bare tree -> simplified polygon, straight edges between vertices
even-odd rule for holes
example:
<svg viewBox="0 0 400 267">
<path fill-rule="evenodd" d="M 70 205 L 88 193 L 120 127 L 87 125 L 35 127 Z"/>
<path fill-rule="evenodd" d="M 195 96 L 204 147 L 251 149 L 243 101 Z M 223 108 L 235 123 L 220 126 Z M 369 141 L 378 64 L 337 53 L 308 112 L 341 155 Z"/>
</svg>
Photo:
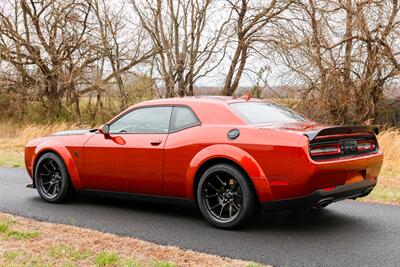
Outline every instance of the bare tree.
<svg viewBox="0 0 400 267">
<path fill-rule="evenodd" d="M 301 107 L 308 112 L 310 116 L 326 121 L 338 123 L 364 123 L 377 122 L 379 107 L 383 100 L 385 87 L 390 81 L 399 76 L 398 62 L 399 58 L 399 4 L 397 0 L 388 1 L 374 0 L 359 1 L 347 0 L 329 0 L 323 1 L 308 0 L 297 2 L 291 9 L 289 14 L 281 27 L 276 28 L 276 36 L 280 36 L 280 40 L 277 44 L 276 48 L 283 62 L 291 72 L 307 87 L 301 91 L 302 97 Z"/>
<path fill-rule="evenodd" d="M 7 14 L 4 8 L 0 13 L 0 58 L 9 63 L 17 70 L 23 85 L 35 85 L 39 87 L 38 98 L 43 99 L 45 95 L 49 100 L 46 107 L 57 113 L 61 107 L 61 99 L 67 91 L 77 100 L 75 88 L 76 77 L 88 66 L 96 61 L 98 57 L 88 36 L 89 29 L 88 22 L 91 6 L 88 2 L 79 0 L 63 2 L 53 1 L 43 1 L 39 2 L 22 0 L 11 4 L 13 12 Z M 76 113 L 79 115 L 79 104 Z"/>
<path fill-rule="evenodd" d="M 125 89 L 125 86 L 122 75 L 137 65 L 143 63 L 154 56 L 154 52 L 152 48 L 147 48 L 145 36 L 142 29 L 128 24 L 125 3 L 118 8 L 112 9 L 107 1 L 103 0 L 93 0 L 94 10 L 98 24 L 99 35 L 101 46 L 100 45 L 101 53 L 107 61 L 111 71 L 108 75 L 101 80 L 105 83 L 113 79 L 116 83 L 120 94 L 120 107 L 125 108 L 128 104 L 128 96 Z"/>
<path fill-rule="evenodd" d="M 120 93 L 120 108 L 126 107 L 128 103 L 122 75 L 141 63 L 145 62 L 153 56 L 153 49 L 143 49 L 143 40 L 141 30 L 128 27 L 126 14 L 122 12 L 122 8 L 110 8 L 106 1 L 98 0 L 78 0 L 58 1 L 46 0 L 38 1 L 21 0 L 6 2 L 0 10 L 0 58 L 3 62 L 1 70 L 2 82 L 7 88 L 29 100 L 39 100 L 50 114 L 60 114 L 64 110 L 81 119 L 80 102 L 80 96 L 92 91 L 96 91 L 100 100 L 100 93 L 111 83 L 115 83 Z M 132 28 L 137 34 L 132 35 Z"/>
<path fill-rule="evenodd" d="M 217 21 L 210 19 L 209 15 L 213 2 L 210 0 L 189 0 L 185 1 L 181 0 L 177 1 L 169 0 L 165 1 L 157 0 L 150 0 L 138 1 L 132 0 L 133 6 L 140 19 L 140 23 L 147 32 L 151 38 L 154 49 L 158 52 L 154 58 L 155 67 L 157 71 L 161 76 L 165 89 L 165 96 L 170 97 L 176 95 L 182 96 L 187 95 L 193 95 L 194 85 L 197 80 L 211 72 L 218 64 L 223 57 L 224 51 L 224 45 L 221 46 L 221 34 L 225 27 L 226 21 L 222 23 L 217 27 L 206 27 L 212 22 Z M 219 60 L 214 58 L 219 56 Z"/>
<path fill-rule="evenodd" d="M 234 1 L 228 1 L 231 9 L 232 9 L 235 15 L 230 29 L 235 37 L 233 40 L 234 44 L 234 51 L 226 77 L 223 90 L 223 95 L 232 95 L 237 89 L 244 70 L 251 50 L 257 49 L 256 44 L 262 40 L 265 40 L 265 29 L 271 24 L 280 19 L 280 17 L 285 10 L 287 10 L 294 1 L 288 0 L 272 0 L 267 2 L 263 1 L 236 0 Z"/>
</svg>

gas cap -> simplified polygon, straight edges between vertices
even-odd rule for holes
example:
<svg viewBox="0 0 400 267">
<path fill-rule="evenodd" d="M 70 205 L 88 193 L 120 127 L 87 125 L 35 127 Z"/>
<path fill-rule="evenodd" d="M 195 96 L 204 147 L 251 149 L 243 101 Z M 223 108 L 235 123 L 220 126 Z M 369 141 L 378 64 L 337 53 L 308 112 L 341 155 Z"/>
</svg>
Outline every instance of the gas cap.
<svg viewBox="0 0 400 267">
<path fill-rule="evenodd" d="M 229 140 L 233 140 L 237 138 L 238 136 L 239 138 L 240 133 L 239 129 L 233 129 L 229 131 L 227 135 L 227 136 Z"/>
</svg>

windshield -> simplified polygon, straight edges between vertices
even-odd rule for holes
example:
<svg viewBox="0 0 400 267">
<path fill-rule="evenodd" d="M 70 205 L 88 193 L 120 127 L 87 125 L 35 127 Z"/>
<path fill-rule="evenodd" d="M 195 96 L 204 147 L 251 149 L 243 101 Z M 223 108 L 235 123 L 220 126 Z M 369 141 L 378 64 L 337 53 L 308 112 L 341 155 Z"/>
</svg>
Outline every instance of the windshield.
<svg viewBox="0 0 400 267">
<path fill-rule="evenodd" d="M 259 124 L 270 123 L 283 122 L 287 123 L 304 121 L 307 120 L 295 112 L 272 103 L 264 102 L 246 102 L 244 103 L 234 103 L 230 104 L 231 108 L 241 117 L 251 124 Z"/>
</svg>

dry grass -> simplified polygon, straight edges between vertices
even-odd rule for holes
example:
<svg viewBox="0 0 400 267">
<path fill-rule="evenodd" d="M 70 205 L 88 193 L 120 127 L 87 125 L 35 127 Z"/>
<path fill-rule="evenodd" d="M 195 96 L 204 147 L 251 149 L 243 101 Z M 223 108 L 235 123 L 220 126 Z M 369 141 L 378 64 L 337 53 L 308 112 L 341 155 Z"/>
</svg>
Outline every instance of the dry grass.
<svg viewBox="0 0 400 267">
<path fill-rule="evenodd" d="M 366 202 L 370 202 L 384 204 L 396 205 L 400 205 L 400 179 L 399 175 L 396 177 L 380 176 L 378 180 L 378 184 L 377 185 L 370 195 L 366 196 L 368 197 L 358 199 L 359 201 Z"/>
<path fill-rule="evenodd" d="M 30 219 L 0 213 L 0 234 L 0 266 L 155 266 L 165 267 L 170 266 L 261 266 L 254 263 L 237 260 L 185 250 L 170 246 L 162 246 L 132 238 L 124 237 L 76 227 L 35 221 Z"/>
<path fill-rule="evenodd" d="M 378 184 L 374 191 L 367 198 L 363 198 L 362 201 L 366 201 L 400 205 L 400 129 L 389 129 L 381 132 L 378 136 L 380 146 L 384 153 L 384 162 Z M 31 139 L 38 137 L 49 135 L 55 132 L 64 130 L 81 128 L 85 126 L 75 124 L 63 123 L 48 125 L 29 124 L 23 125 L 19 125 L 8 122 L 0 123 L 0 166 L 23 167 L 23 149 L 26 143 Z"/>
<path fill-rule="evenodd" d="M 47 136 L 56 132 L 71 129 L 78 129 L 84 127 L 76 124 L 66 123 L 60 123 L 47 125 L 33 124 L 17 124 L 10 122 L 4 122 L 0 124 L 0 151 L 3 150 L 4 151 L 9 150 L 16 151 L 20 150 L 22 151 L 26 143 L 30 140 L 39 137 Z"/>
<path fill-rule="evenodd" d="M 15 167 L 23 167 L 24 165 L 24 155 L 22 151 L 17 151 L 13 150 L 5 149 L 0 148 L 0 166 Z"/>
<path fill-rule="evenodd" d="M 393 176 L 400 177 L 400 129 L 390 129 L 381 132 L 378 137 L 379 144 L 384 153 L 384 162 L 382 170 L 382 174 L 385 176 Z"/>
<path fill-rule="evenodd" d="M 370 202 L 389 204 L 400 205 L 400 129 L 389 129 L 381 132 L 378 136 L 378 140 L 380 147 L 384 153 L 384 161 L 377 185 L 371 194 L 365 198 L 358 199 L 361 201 Z"/>
</svg>

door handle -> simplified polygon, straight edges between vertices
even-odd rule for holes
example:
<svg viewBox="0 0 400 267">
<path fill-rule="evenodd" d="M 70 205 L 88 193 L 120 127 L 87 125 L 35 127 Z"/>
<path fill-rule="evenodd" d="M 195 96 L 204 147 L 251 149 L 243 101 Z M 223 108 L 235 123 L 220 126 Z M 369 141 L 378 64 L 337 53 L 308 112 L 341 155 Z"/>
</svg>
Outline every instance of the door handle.
<svg viewBox="0 0 400 267">
<path fill-rule="evenodd" d="M 154 146 L 160 145 L 162 142 L 162 140 L 153 140 L 155 141 L 151 141 L 150 144 Z"/>
</svg>

